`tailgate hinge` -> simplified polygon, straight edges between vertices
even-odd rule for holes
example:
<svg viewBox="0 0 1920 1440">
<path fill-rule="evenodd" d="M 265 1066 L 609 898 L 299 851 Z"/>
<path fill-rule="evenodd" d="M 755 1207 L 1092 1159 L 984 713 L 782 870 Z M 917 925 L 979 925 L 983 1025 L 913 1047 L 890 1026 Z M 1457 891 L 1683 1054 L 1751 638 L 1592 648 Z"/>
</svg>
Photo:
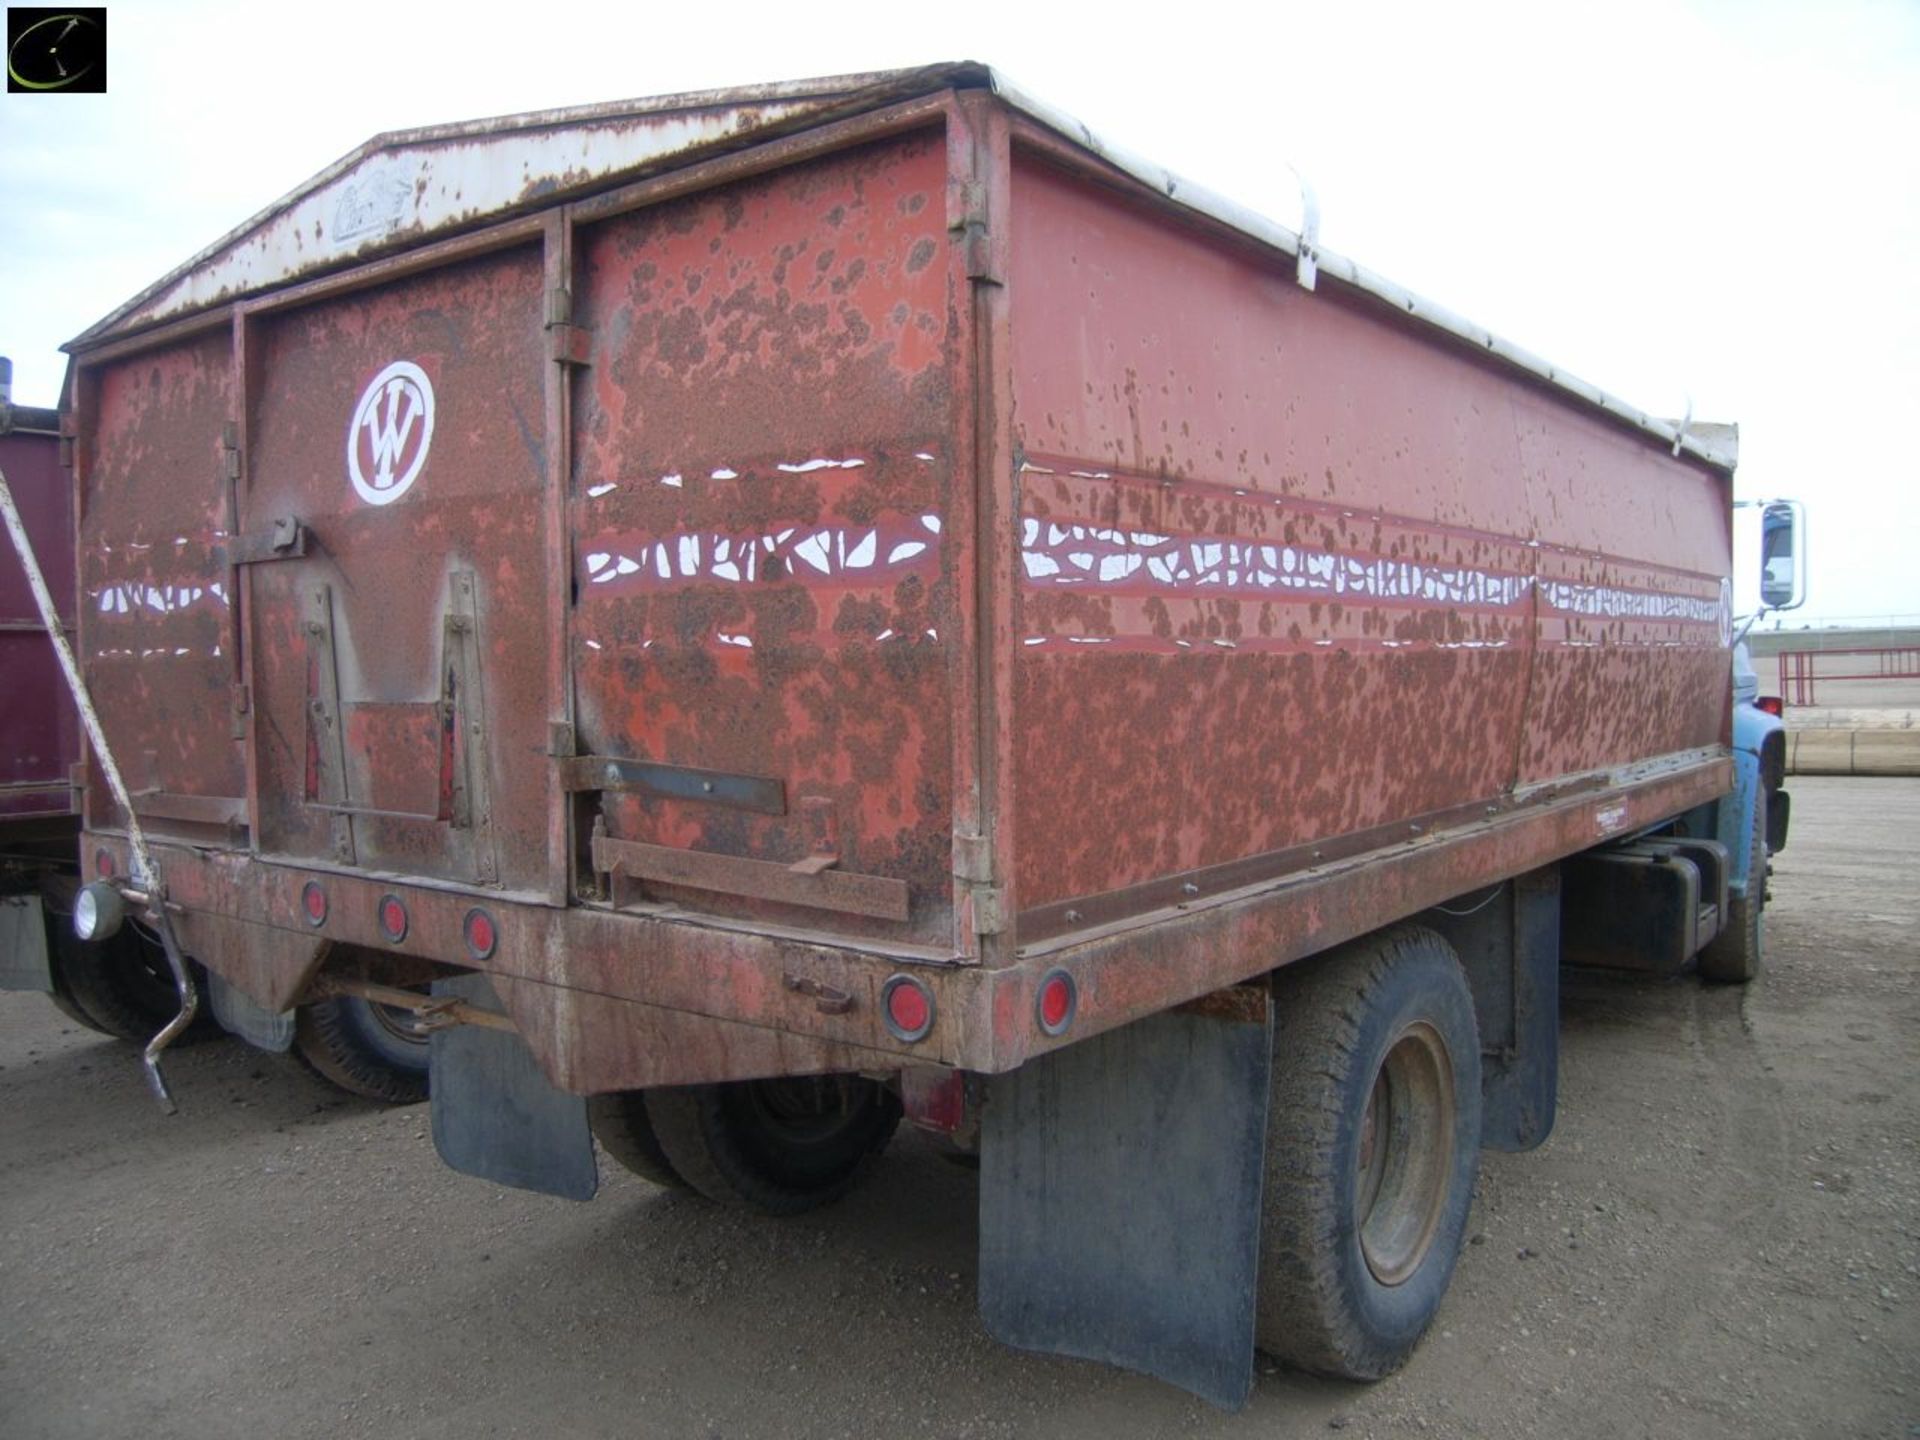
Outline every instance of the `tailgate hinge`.
<svg viewBox="0 0 1920 1440">
<path fill-rule="evenodd" d="M 976 935 L 985 936 L 1003 934 L 1008 929 L 1003 888 L 999 886 L 977 886 L 970 891 L 974 917 L 973 930 Z"/>
<path fill-rule="evenodd" d="M 230 484 L 239 481 L 242 469 L 242 457 L 238 425 L 230 420 L 224 424 L 222 430 L 222 461 L 221 478 Z"/>
<path fill-rule="evenodd" d="M 954 874 L 957 879 L 976 884 L 986 884 L 992 880 L 992 854 L 990 842 L 986 836 L 961 832 L 954 835 Z"/>
<path fill-rule="evenodd" d="M 980 179 L 966 179 L 958 182 L 954 210 L 950 213 L 949 230 L 960 239 L 965 248 L 966 271 L 968 279 L 995 285 L 1004 283 L 996 265 L 989 213 L 987 184 Z"/>
<path fill-rule="evenodd" d="M 1003 934 L 1007 929 L 1004 889 L 993 882 L 993 852 L 991 842 L 985 835 L 956 832 L 954 837 L 953 860 L 953 877 L 965 887 L 964 893 L 972 912 L 971 933 L 981 936 Z"/>
<path fill-rule="evenodd" d="M 573 323 L 572 294 L 566 286 L 556 286 L 547 291 L 545 327 L 550 339 L 550 356 L 556 363 L 575 366 L 585 366 L 591 363 L 592 331 Z"/>
</svg>

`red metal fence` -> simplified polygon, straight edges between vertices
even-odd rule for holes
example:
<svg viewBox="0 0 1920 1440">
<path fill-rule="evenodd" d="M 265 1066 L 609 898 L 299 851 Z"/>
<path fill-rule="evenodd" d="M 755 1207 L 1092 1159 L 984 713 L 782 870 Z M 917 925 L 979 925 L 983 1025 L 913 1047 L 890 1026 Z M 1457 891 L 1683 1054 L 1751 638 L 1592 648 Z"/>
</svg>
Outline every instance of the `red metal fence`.
<svg viewBox="0 0 1920 1440">
<path fill-rule="evenodd" d="M 1810 706 L 1816 703 L 1817 682 L 1899 679 L 1920 679 L 1920 646 L 1811 651 L 1789 651 L 1778 654 L 1780 695 L 1789 706 Z"/>
</svg>

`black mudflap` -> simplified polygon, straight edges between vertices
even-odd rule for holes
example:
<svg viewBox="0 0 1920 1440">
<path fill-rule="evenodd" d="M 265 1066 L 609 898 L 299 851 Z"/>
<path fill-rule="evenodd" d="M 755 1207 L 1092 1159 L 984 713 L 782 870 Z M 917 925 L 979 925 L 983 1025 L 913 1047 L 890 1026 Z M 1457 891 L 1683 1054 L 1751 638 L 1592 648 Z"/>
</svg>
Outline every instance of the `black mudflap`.
<svg viewBox="0 0 1920 1440">
<path fill-rule="evenodd" d="M 1503 1151 L 1527 1151 L 1543 1143 L 1552 1131 L 1556 1115 L 1562 915 L 1561 869 L 1551 865 L 1502 883 L 1486 902 L 1421 912 L 1420 921 L 1442 933 L 1455 950 L 1470 980 L 1482 1049 L 1482 1146 Z"/>
<path fill-rule="evenodd" d="M 293 1046 L 296 1030 L 296 1015 L 292 1009 L 276 1012 L 268 1010 L 215 972 L 207 971 L 205 978 L 207 998 L 216 1020 L 225 1030 L 257 1048 L 276 1053 L 286 1053 Z"/>
<path fill-rule="evenodd" d="M 50 991 L 54 988 L 45 916 L 41 899 L 38 895 L 0 896 L 0 989 Z"/>
<path fill-rule="evenodd" d="M 1252 1389 L 1256 1276 L 1271 1052 L 1270 996 L 1266 986 L 1250 984 L 1092 1038 L 993 1079 L 983 1117 L 980 1205 L 980 1306 L 985 1325 L 998 1340 L 1019 1348 L 1099 1360 L 1158 1377 L 1228 1410 L 1243 1406 Z"/>
<path fill-rule="evenodd" d="M 580 1201 L 591 1200 L 597 1189 L 597 1169 L 585 1098 L 560 1091 L 549 1083 L 521 1038 L 513 1032 L 476 1025 L 460 1025 L 433 1032 L 430 1043 L 430 1099 L 434 1144 L 444 1162 L 457 1171 L 502 1184 Z M 497 1011 L 502 1009 L 484 975 L 470 975 L 433 982 L 433 995 L 456 997 L 478 1007 Z"/>
</svg>

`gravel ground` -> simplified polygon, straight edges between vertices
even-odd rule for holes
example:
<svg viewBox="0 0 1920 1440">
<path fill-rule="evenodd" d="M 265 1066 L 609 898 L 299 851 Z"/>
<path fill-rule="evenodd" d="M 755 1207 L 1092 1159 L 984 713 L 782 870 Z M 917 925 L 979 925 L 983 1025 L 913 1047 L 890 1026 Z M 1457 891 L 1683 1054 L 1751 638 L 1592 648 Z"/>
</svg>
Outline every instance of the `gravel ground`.
<svg viewBox="0 0 1920 1440">
<path fill-rule="evenodd" d="M 1367 1388 L 1264 1369 L 1248 1410 L 1228 1417 L 1161 1384 L 1085 1363 L 1018 1355 L 986 1339 L 975 1317 L 974 1179 L 905 1134 L 865 1187 L 834 1211 L 785 1222 L 734 1215 L 614 1172 L 585 1207 L 504 1190 L 441 1169 L 421 1109 L 382 1110 L 346 1100 L 291 1064 L 226 1041 L 179 1053 L 170 1068 L 183 1113 L 164 1119 L 146 1096 L 132 1051 L 74 1028 L 37 995 L 0 995 L 0 1435 L 36 1437 L 931 1436 L 1303 1435 L 1920 1436 L 1920 780 L 1797 779 L 1792 846 L 1777 860 L 1766 975 L 1746 992 L 1606 977 L 1568 981 L 1559 1129 L 1539 1152 L 1486 1156 L 1468 1245 L 1436 1327 L 1403 1373 Z"/>
</svg>

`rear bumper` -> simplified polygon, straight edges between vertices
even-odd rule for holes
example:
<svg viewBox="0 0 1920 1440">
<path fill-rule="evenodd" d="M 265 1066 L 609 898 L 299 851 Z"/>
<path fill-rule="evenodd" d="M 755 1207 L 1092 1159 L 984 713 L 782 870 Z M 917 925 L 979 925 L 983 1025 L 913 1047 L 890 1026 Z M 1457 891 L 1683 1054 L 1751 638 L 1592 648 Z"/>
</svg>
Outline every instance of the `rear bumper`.
<svg viewBox="0 0 1920 1440">
<path fill-rule="evenodd" d="M 1485 819 L 1015 949 L 1014 963 L 991 969 L 928 949 L 888 951 L 817 933 L 738 927 L 669 907 L 553 907 L 540 898 L 161 844 L 154 851 L 184 949 L 273 1012 L 299 1004 L 334 946 L 350 946 L 365 978 L 417 986 L 443 966 L 484 971 L 551 1082 L 574 1094 L 794 1074 L 942 1065 L 990 1074 L 1012 1070 L 1034 1056 L 1266 972 L 1469 891 L 1526 872 L 1719 797 L 1732 784 L 1728 753 L 1716 748 L 1556 782 L 1488 806 Z M 883 1020 L 882 990 L 903 972 L 927 987 L 934 1021 L 918 1042 L 897 1040 Z M 1063 971 L 1076 991 L 1070 1024 L 1056 1035 L 1040 1023 L 1040 985 Z M 496 943 L 484 957 L 469 952 L 464 925 L 476 907 L 490 920 Z M 129 871 L 124 837 L 94 832 L 82 853 L 106 850 L 119 874 Z M 391 896 L 406 908 L 405 934 L 396 940 L 381 927 L 381 903 Z M 325 891 L 324 919 L 310 924 L 302 893 L 311 882 Z"/>
</svg>

